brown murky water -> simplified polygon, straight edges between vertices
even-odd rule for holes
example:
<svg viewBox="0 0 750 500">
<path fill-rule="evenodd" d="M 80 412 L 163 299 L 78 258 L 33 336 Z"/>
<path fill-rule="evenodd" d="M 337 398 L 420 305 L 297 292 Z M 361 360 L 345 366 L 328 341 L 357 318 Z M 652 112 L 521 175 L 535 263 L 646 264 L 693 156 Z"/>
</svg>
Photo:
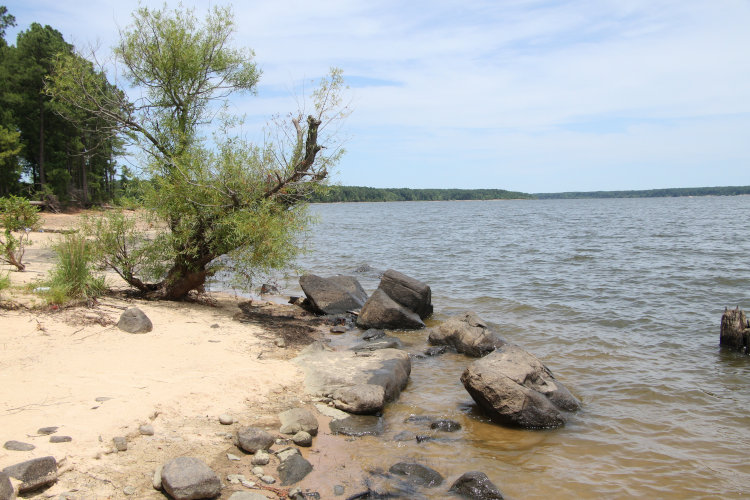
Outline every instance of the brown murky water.
<svg viewBox="0 0 750 500">
<path fill-rule="evenodd" d="M 531 431 L 505 428 L 486 421 L 459 382 L 460 374 L 471 360 L 456 354 L 414 360 L 409 386 L 386 412 L 387 433 L 379 438 L 360 438 L 351 448 L 352 457 L 372 467 L 387 469 L 395 462 L 410 458 L 436 469 L 447 479 L 445 487 L 420 492 L 430 498 L 446 498 L 447 484 L 467 470 L 483 470 L 510 499 L 587 498 L 750 498 L 750 358 L 718 348 L 718 324 L 724 306 L 750 308 L 750 239 L 747 231 L 750 197 L 660 199 L 405 203 L 320 205 L 312 208 L 322 219 L 309 238 L 310 254 L 301 262 L 302 268 L 320 275 L 351 274 L 364 262 L 376 269 L 394 268 L 425 281 L 432 287 L 437 320 L 470 308 L 495 326 L 505 338 L 536 354 L 583 402 L 583 409 L 561 430 Z M 398 442 L 392 438 L 401 431 L 430 434 L 428 429 L 403 421 L 411 414 L 446 417 L 462 423 L 459 432 L 435 434 L 433 440 Z M 427 346 L 425 332 L 398 333 L 408 351 L 419 353 Z M 355 273 L 369 292 L 378 285 L 377 273 Z"/>
</svg>

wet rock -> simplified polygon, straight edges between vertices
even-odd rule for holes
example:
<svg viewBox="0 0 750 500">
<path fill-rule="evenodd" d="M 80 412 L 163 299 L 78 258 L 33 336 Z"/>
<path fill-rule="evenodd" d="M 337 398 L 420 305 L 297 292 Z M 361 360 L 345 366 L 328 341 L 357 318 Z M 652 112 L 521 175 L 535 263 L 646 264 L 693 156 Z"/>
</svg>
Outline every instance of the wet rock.
<svg viewBox="0 0 750 500">
<path fill-rule="evenodd" d="M 176 500 L 188 500 L 210 498 L 218 496 L 221 492 L 221 481 L 217 474 L 200 459 L 192 457 L 177 457 L 164 464 L 161 475 L 163 489 Z"/>
<path fill-rule="evenodd" d="M 251 460 L 251 464 L 255 466 L 262 466 L 267 465 L 270 461 L 270 454 L 264 450 L 257 450 Z"/>
<path fill-rule="evenodd" d="M 417 443 L 420 443 L 432 440 L 432 437 L 428 435 L 416 435 L 416 439 L 415 437 Z"/>
<path fill-rule="evenodd" d="M 299 280 L 300 285 L 304 292 L 314 311 L 326 314 L 341 314 L 351 310 L 359 310 L 368 298 L 366 293 L 356 278 L 349 276 L 337 276 L 325 278 L 310 274 L 301 276 Z"/>
<path fill-rule="evenodd" d="M 220 415 L 219 416 L 219 421 L 221 425 L 230 425 L 234 423 L 234 419 L 232 415 L 226 414 L 222 414 Z"/>
<path fill-rule="evenodd" d="M 380 417 L 365 415 L 352 415 L 344 419 L 330 421 L 329 427 L 332 433 L 358 437 L 368 435 L 378 436 L 384 433 L 385 427 L 384 420 Z"/>
<path fill-rule="evenodd" d="M 117 451 L 122 452 L 127 451 L 128 447 L 127 441 L 125 437 L 121 436 L 118 436 L 113 438 L 113 443 Z"/>
<path fill-rule="evenodd" d="M 152 331 L 153 327 L 151 320 L 138 307 L 131 307 L 122 313 L 117 324 L 118 328 L 126 332 L 136 334 L 146 333 Z"/>
<path fill-rule="evenodd" d="M 389 269 L 383 274 L 378 288 L 384 291 L 393 300 L 419 315 L 423 319 L 432 314 L 433 310 L 431 302 L 431 290 L 429 286 L 420 281 L 405 275 L 395 270 Z"/>
<path fill-rule="evenodd" d="M 306 477 L 313 469 L 311 464 L 299 454 L 293 454 L 283 460 L 277 469 L 281 482 L 282 487 L 297 483 Z"/>
<path fill-rule="evenodd" d="M 312 436 L 308 433 L 304 431 L 300 431 L 292 437 L 292 441 L 298 446 L 304 447 L 308 447 L 312 446 Z"/>
<path fill-rule="evenodd" d="M 412 441 L 416 439 L 416 434 L 410 431 L 404 431 L 400 432 L 394 436 L 394 441 L 400 441 L 398 442 L 408 441 Z"/>
<path fill-rule="evenodd" d="M 402 498 L 412 500 L 422 500 L 426 498 L 418 492 L 416 485 L 387 474 L 375 474 L 365 480 L 367 489 L 349 496 L 347 500 L 398 498 Z"/>
<path fill-rule="evenodd" d="M 417 313 L 412 311 L 390 298 L 384 291 L 379 288 L 372 295 L 363 306 L 357 319 L 356 325 L 362 328 L 379 328 L 397 330 L 410 330 L 421 329 L 425 327 L 424 323 Z"/>
<path fill-rule="evenodd" d="M 144 424 L 139 426 L 139 433 L 142 435 L 149 436 L 153 436 L 155 432 L 154 429 L 153 425 L 149 424 Z"/>
<path fill-rule="evenodd" d="M 352 386 L 336 389 L 331 395 L 335 407 L 344 411 L 355 414 L 373 414 L 382 411 L 385 405 L 385 391 L 382 386 L 373 384 L 360 384 Z"/>
<path fill-rule="evenodd" d="M 428 339 L 429 343 L 435 345 L 445 345 L 455 348 L 457 352 L 466 354 L 475 357 L 482 357 L 507 343 L 481 319 L 473 312 L 467 312 L 452 317 L 439 326 L 430 331 Z"/>
<path fill-rule="evenodd" d="M 462 374 L 461 381 L 475 402 L 493 419 L 501 423 L 515 425 L 526 428 L 551 428 L 563 425 L 567 417 L 564 412 L 580 409 L 580 403 L 562 384 L 555 379 L 547 367 L 537 358 L 520 347 L 510 344 L 506 344 L 490 354 L 472 363 Z"/>
<path fill-rule="evenodd" d="M 448 490 L 463 497 L 474 500 L 503 500 L 502 494 L 483 472 L 476 471 L 471 471 L 465 473 L 456 480 Z"/>
<path fill-rule="evenodd" d="M 398 349 L 402 348 L 402 343 L 397 337 L 385 336 L 376 340 L 362 342 L 353 346 L 350 350 L 358 352 L 365 351 L 373 351 L 381 349 L 393 348 Z"/>
<path fill-rule="evenodd" d="M 432 357 L 444 354 L 446 352 L 447 348 L 444 344 L 440 346 L 433 346 L 428 348 L 424 350 L 424 355 Z"/>
<path fill-rule="evenodd" d="M 72 442 L 72 437 L 70 436 L 51 436 L 49 440 L 50 443 L 59 443 Z"/>
<path fill-rule="evenodd" d="M 305 373 L 305 388 L 308 393 L 315 396 L 327 396 L 339 389 L 366 384 L 378 385 L 383 388 L 386 402 L 393 401 L 408 382 L 411 366 L 409 355 L 405 351 L 394 349 L 385 349 L 374 351 L 365 357 L 349 351 L 334 351 L 322 343 L 315 343 L 303 350 L 294 361 Z"/>
<path fill-rule="evenodd" d="M 362 337 L 363 340 L 368 341 L 376 340 L 385 337 L 386 335 L 385 331 L 377 329 L 371 328 L 366 330 Z"/>
<path fill-rule="evenodd" d="M 738 308 L 734 310 L 729 310 L 725 309 L 721 319 L 720 330 L 720 345 L 728 347 L 732 349 L 746 354 L 750 354 L 750 325 L 744 312 Z"/>
<path fill-rule="evenodd" d="M 15 491 L 8 475 L 4 472 L 0 472 L 0 500 L 11 500 L 15 499 Z"/>
<path fill-rule="evenodd" d="M 443 483 L 443 477 L 435 470 L 423 465 L 416 463 L 400 462 L 390 467 L 389 471 L 390 473 L 405 477 L 407 481 L 420 486 L 428 487 L 436 487 Z"/>
<path fill-rule="evenodd" d="M 36 449 L 35 445 L 14 440 L 10 440 L 5 443 L 3 447 L 7 450 L 14 451 L 30 451 Z"/>
<path fill-rule="evenodd" d="M 275 438 L 269 433 L 262 429 L 254 427 L 245 427 L 238 430 L 238 443 L 240 448 L 248 453 L 254 454 L 259 450 L 266 450 L 274 444 Z"/>
<path fill-rule="evenodd" d="M 446 432 L 455 432 L 461 429 L 461 423 L 448 419 L 438 419 L 430 423 L 430 429 Z"/>
<path fill-rule="evenodd" d="M 50 435 L 55 433 L 58 431 L 59 427 L 55 426 L 51 426 L 49 427 L 44 427 L 40 428 L 37 430 L 37 434 L 42 435 Z"/>
<path fill-rule="evenodd" d="M 282 412 L 279 416 L 281 422 L 281 426 L 279 432 L 282 434 L 293 435 L 300 431 L 308 432 L 312 436 L 317 435 L 318 429 L 318 424 L 317 419 L 312 412 L 304 408 L 295 408 Z"/>
<path fill-rule="evenodd" d="M 22 482 L 18 487 L 19 493 L 25 493 L 54 483 L 57 479 L 57 463 L 54 457 L 49 456 L 37 458 L 7 467 L 2 470 L 7 475 Z"/>
</svg>

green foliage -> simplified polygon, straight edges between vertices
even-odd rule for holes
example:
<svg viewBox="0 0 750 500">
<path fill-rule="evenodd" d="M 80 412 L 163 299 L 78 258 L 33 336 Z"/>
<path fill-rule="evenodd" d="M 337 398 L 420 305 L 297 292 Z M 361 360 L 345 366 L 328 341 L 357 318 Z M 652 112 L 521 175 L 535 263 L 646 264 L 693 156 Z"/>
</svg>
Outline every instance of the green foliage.
<svg viewBox="0 0 750 500">
<path fill-rule="evenodd" d="M 7 289 L 11 286 L 11 282 L 10 277 L 8 273 L 5 273 L 0 275 L 0 292 L 5 291 L 3 290 Z"/>
<path fill-rule="evenodd" d="M 25 266 L 22 261 L 26 246 L 30 245 L 29 233 L 41 228 L 41 220 L 37 208 L 31 205 L 26 199 L 12 195 L 0 199 L 0 226 L 4 231 L 4 236 L 0 238 L 0 260 L 12 265 L 19 271 L 25 271 Z"/>
<path fill-rule="evenodd" d="M 138 185 L 145 209 L 157 218 L 152 235 L 140 232 L 117 214 L 96 222 L 103 259 L 131 285 L 156 297 L 178 299 L 203 286 L 206 279 L 231 261 L 238 275 L 250 279 L 257 273 L 284 266 L 297 254 L 297 236 L 309 221 L 303 204 L 324 186 L 330 169 L 344 152 L 329 138 L 327 125 L 336 123 L 347 114 L 339 98 L 344 85 L 341 70 L 333 70 L 312 95 L 312 113 L 305 117 L 303 112 L 275 118 L 263 145 L 255 145 L 228 132 L 239 128 L 241 120 L 221 113 L 222 121 L 210 146 L 202 132 L 231 95 L 240 92 L 254 92 L 260 74 L 251 51 L 232 48 L 229 44 L 235 28 L 230 8 L 212 8 L 204 20 L 197 19 L 193 11 L 141 8 L 134 13 L 132 25 L 123 30 L 115 53 L 131 85 L 143 89 L 143 98 L 132 104 L 123 93 L 106 94 L 97 91 L 99 83 L 86 71 L 82 62 L 72 57 L 61 57 L 47 88 L 48 94 L 74 108 L 96 113 L 113 122 L 142 148 L 145 169 L 150 179 Z"/>
<path fill-rule="evenodd" d="M 72 300 L 88 300 L 99 296 L 107 289 L 104 277 L 94 275 L 95 254 L 93 245 L 81 233 L 73 233 L 64 235 L 64 239 L 54 246 L 56 257 L 55 267 L 51 270 L 49 280 L 44 284 L 50 288 L 45 294 L 48 302 L 55 304 L 63 304 Z"/>
<path fill-rule="evenodd" d="M 534 196 L 526 193 L 494 189 L 420 189 L 398 188 L 376 188 L 356 186 L 331 186 L 327 191 L 314 197 L 313 202 L 374 202 L 397 201 L 434 201 L 457 200 L 484 200 L 507 199 L 530 199 Z"/>
</svg>

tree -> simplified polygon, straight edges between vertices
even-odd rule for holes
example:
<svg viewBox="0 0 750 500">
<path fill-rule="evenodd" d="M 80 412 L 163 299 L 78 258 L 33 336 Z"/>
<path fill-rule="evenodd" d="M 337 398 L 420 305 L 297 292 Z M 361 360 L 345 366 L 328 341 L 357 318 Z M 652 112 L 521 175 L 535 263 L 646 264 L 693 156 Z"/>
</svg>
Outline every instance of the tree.
<svg viewBox="0 0 750 500">
<path fill-rule="evenodd" d="M 179 299 L 202 286 L 209 277 L 229 260 L 235 264 L 235 271 L 249 280 L 257 273 L 284 266 L 297 254 L 296 235 L 308 223 L 304 201 L 325 186 L 330 167 L 337 162 L 344 150 L 329 141 L 326 127 L 347 114 L 339 99 L 343 84 L 341 70 L 333 70 L 313 94 L 314 110 L 305 118 L 303 110 L 275 120 L 278 127 L 269 131 L 265 144 L 254 145 L 231 133 L 238 120 L 216 109 L 235 93 L 254 92 L 260 75 L 251 51 L 230 47 L 234 24 L 230 8 L 213 7 L 201 23 L 192 11 L 164 9 L 139 8 L 133 15 L 133 23 L 120 33 L 120 42 L 114 52 L 131 86 L 142 89 L 142 97 L 131 102 L 123 92 L 103 93 L 100 81 L 74 56 L 61 56 L 47 90 L 55 100 L 100 117 L 113 125 L 112 133 L 123 132 L 143 151 L 143 165 L 150 176 L 144 202 L 157 219 L 157 234 L 149 240 L 128 220 L 119 215 L 95 223 L 105 251 L 103 259 L 133 287 L 156 298 Z M 205 127 L 218 113 L 222 119 L 210 144 L 204 136 Z"/>
</svg>

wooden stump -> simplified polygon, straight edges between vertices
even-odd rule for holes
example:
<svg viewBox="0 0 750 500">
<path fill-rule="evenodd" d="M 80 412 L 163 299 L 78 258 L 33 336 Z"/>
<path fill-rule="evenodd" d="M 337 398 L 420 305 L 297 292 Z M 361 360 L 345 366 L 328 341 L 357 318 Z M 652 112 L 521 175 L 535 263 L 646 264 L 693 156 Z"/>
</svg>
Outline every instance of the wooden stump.
<svg viewBox="0 0 750 500">
<path fill-rule="evenodd" d="M 720 345 L 729 347 L 733 349 L 747 354 L 750 353 L 750 326 L 744 312 L 738 308 L 734 310 L 729 310 L 725 309 L 721 319 L 720 334 Z"/>
</svg>

